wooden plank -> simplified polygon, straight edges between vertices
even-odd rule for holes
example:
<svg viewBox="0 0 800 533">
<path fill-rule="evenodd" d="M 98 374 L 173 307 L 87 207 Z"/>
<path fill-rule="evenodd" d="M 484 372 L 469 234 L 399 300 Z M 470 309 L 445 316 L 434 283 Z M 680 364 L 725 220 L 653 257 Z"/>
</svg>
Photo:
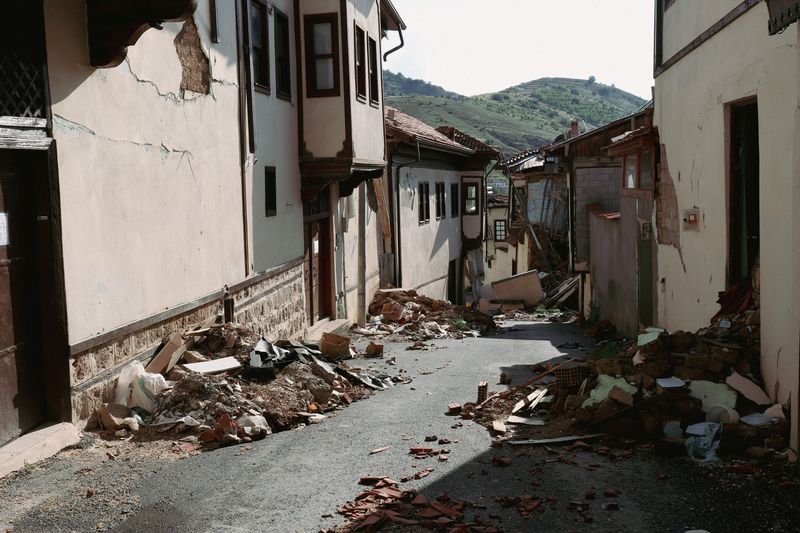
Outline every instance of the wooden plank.
<svg viewBox="0 0 800 533">
<path fill-rule="evenodd" d="M 391 227 L 389 217 L 389 211 L 387 205 L 387 201 L 383 184 L 383 177 L 372 180 L 378 203 L 378 212 L 381 230 L 384 239 L 391 239 Z"/>
<path fill-rule="evenodd" d="M 543 439 L 512 441 L 507 442 L 513 445 L 538 445 L 553 444 L 573 442 L 581 440 L 588 440 L 600 438 L 608 435 L 604 433 L 597 433 L 599 434 L 582 435 L 578 435 L 563 437 Z"/>
<path fill-rule="evenodd" d="M 538 426 L 542 426 L 546 425 L 546 421 L 542 419 L 536 418 L 523 417 L 515 416 L 510 416 L 506 422 L 509 424 L 518 425 Z"/>
<path fill-rule="evenodd" d="M 32 139 L 20 138 L 16 137 L 12 138 L 8 137 L 0 137 L 0 149 L 12 149 L 35 150 L 40 150 L 45 151 L 49 149 L 52 142 L 51 138 Z"/>
<path fill-rule="evenodd" d="M 16 128 L 2 127 L 0 124 L 0 137 L 9 138 L 32 139 L 36 139 L 47 138 L 47 135 L 45 131 L 40 129 L 20 128 Z"/>
<path fill-rule="evenodd" d="M 29 128 L 46 129 L 47 125 L 46 119 L 40 118 L 19 117 L 7 116 L 0 116 L 0 126 L 22 128 Z"/>
</svg>

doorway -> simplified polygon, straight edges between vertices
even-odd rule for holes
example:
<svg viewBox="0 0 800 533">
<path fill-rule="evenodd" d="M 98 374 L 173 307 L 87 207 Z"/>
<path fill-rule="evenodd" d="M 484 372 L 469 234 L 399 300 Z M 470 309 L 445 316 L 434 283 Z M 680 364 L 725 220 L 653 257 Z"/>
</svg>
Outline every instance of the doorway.
<svg viewBox="0 0 800 533">
<path fill-rule="evenodd" d="M 304 274 L 305 308 L 308 325 L 311 326 L 331 316 L 331 229 L 329 209 L 329 192 L 326 188 L 318 197 L 311 201 L 304 204 Z"/>
<path fill-rule="evenodd" d="M 37 233 L 37 165 L 36 154 L 13 150 L 0 150 L 0 445 L 36 427 L 45 420 L 45 401 L 42 336 L 39 303 L 39 276 Z"/>
<path fill-rule="evenodd" d="M 758 107 L 755 101 L 739 105 L 735 105 L 730 108 L 730 153 L 729 228 L 728 287 L 735 285 L 747 277 L 756 263 L 759 253 L 760 238 L 759 223 L 759 150 Z"/>
</svg>

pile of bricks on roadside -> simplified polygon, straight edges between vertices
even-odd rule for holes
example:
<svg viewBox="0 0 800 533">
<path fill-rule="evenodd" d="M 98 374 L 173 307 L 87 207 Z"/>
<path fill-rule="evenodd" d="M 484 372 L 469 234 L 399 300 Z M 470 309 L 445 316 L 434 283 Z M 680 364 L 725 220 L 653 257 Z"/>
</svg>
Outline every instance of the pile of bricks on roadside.
<svg viewBox="0 0 800 533">
<path fill-rule="evenodd" d="M 369 396 L 373 391 L 385 389 L 399 383 L 408 383 L 408 379 L 350 366 L 338 358 L 330 358 L 313 346 L 290 341 L 269 342 L 243 326 L 235 324 L 218 324 L 170 336 L 145 368 L 141 363 L 133 363 L 123 370 L 118 381 L 115 402 L 98 407 L 98 420 L 102 429 L 119 437 L 185 436 L 185 440 L 202 443 L 209 447 L 246 442 L 265 437 L 273 432 L 322 421 L 326 414 Z"/>
<path fill-rule="evenodd" d="M 403 340 L 422 341 L 436 339 L 475 337 L 487 335 L 493 332 L 496 326 L 492 318 L 472 309 L 427 297 L 419 294 L 415 290 L 386 289 L 378 291 L 369 307 L 370 318 L 365 326 L 353 328 L 351 332 L 365 336 L 392 336 Z"/>
<path fill-rule="evenodd" d="M 595 431 L 651 437 L 681 449 L 688 438 L 705 436 L 712 429 L 720 443 L 720 451 L 747 452 L 756 455 L 781 452 L 787 448 L 787 413 L 784 406 L 774 404 L 762 388 L 759 371 L 760 351 L 760 313 L 757 307 L 740 313 L 715 318 L 710 326 L 694 333 L 680 331 L 672 333 L 656 328 L 648 328 L 634 341 L 606 341 L 589 365 L 591 375 L 580 386 L 561 391 L 552 409 Z"/>
</svg>

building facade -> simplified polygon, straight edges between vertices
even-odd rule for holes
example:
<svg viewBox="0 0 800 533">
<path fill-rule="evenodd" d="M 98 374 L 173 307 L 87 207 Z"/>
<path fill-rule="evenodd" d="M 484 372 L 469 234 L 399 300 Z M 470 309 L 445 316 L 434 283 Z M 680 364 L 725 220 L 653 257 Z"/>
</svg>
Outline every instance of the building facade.
<svg viewBox="0 0 800 533">
<path fill-rule="evenodd" d="M 798 50 L 797 2 L 783 0 L 704 2 L 700 1 L 656 1 L 655 120 L 661 142 L 660 167 L 654 219 L 658 245 L 659 323 L 670 329 L 696 330 L 718 311 L 718 294 L 751 277 L 760 293 L 761 337 L 761 370 L 768 394 L 777 402 L 791 403 L 793 448 L 797 449 L 800 328 L 800 227 L 800 123 L 798 110 L 800 54 Z"/>
<path fill-rule="evenodd" d="M 299 338 L 311 322 L 315 253 L 325 250 L 312 231 L 323 232 L 314 217 L 327 216 L 331 248 L 345 256 L 348 234 L 333 242 L 345 217 L 337 217 L 341 194 L 338 182 L 367 167 L 370 177 L 381 174 L 384 165 L 383 138 L 380 52 L 380 30 L 401 29 L 402 23 L 389 0 L 366 2 L 172 0 L 143 6 L 126 2 L 91 0 L 47 0 L 4 4 L 0 66 L 4 70 L 0 103 L 0 184 L 3 190 L 0 229 L 3 346 L 0 350 L 0 444 L 48 420 L 85 421 L 113 391 L 116 374 L 130 361 L 149 358 L 167 335 L 218 317 L 241 322 L 272 338 Z M 353 60 L 366 67 L 372 121 L 344 106 L 314 111 L 303 105 L 309 93 L 307 66 L 317 59 L 303 44 L 305 29 L 319 11 L 331 14 L 329 47 L 317 65 L 324 76 L 331 64 L 339 64 L 342 88 Z M 351 123 L 352 148 L 341 142 L 347 135 L 329 131 L 341 150 L 353 152 L 351 168 L 326 185 L 327 201 L 307 191 L 305 131 L 325 132 L 331 123 Z M 376 240 L 364 215 L 350 230 L 350 240 Z M 359 53 L 359 24 L 366 30 Z M 337 311 L 331 283 L 330 312 Z M 351 317 L 352 303 L 338 314 Z M 352 73 L 354 87 L 361 74 Z"/>
</svg>

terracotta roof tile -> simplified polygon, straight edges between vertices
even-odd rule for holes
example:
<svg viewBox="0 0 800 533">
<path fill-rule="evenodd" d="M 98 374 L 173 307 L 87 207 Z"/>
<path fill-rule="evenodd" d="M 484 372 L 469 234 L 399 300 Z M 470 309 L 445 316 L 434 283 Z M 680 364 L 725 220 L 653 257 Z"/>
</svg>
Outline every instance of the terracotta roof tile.
<svg viewBox="0 0 800 533">
<path fill-rule="evenodd" d="M 472 150 L 452 140 L 429 125 L 421 121 L 390 106 L 385 106 L 385 121 L 387 126 L 395 129 L 409 136 L 425 140 L 466 153 L 472 152 Z"/>
</svg>

